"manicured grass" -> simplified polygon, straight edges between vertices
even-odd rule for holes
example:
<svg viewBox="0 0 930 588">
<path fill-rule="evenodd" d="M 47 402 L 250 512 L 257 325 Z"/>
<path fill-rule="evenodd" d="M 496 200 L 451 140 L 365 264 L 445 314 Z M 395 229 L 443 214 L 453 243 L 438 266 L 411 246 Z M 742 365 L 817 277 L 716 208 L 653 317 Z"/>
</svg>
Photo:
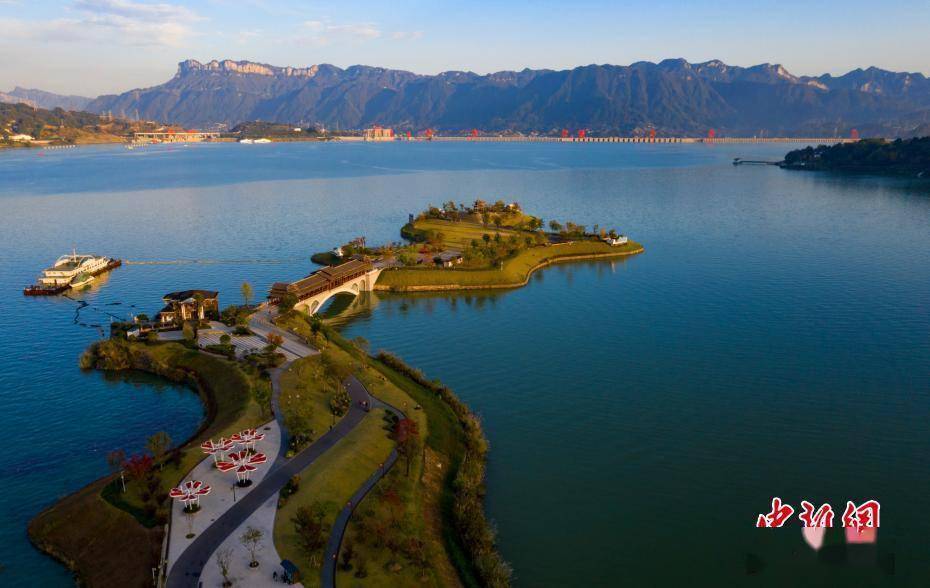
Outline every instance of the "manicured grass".
<svg viewBox="0 0 930 588">
<path fill-rule="evenodd" d="M 418 422 L 420 440 L 426 442 L 429 467 L 423 477 L 422 453 L 411 462 L 410 480 L 420 482 L 399 489 L 406 508 L 412 508 L 415 515 L 407 519 L 417 527 L 410 530 L 424 542 L 431 568 L 425 583 L 420 572 L 406 564 L 400 574 L 407 580 L 399 583 L 398 574 L 382 567 L 388 560 L 384 550 L 362 540 L 367 534 L 363 529 L 386 514 L 379 493 L 398 481 L 390 477 L 406 470 L 404 459 L 399 460 L 386 480 L 381 481 L 357 508 L 347 531 L 353 538 L 354 550 L 368 562 L 368 578 L 362 579 L 354 578 L 354 571 L 339 573 L 337 584 L 353 586 L 408 585 L 429 585 L 454 586 L 463 583 L 459 573 L 467 574 L 471 564 L 458 542 L 452 520 L 453 494 L 452 484 L 464 451 L 462 428 L 452 408 L 434 393 L 373 358 L 365 357 L 365 367 L 356 374 L 371 392 Z M 353 350 L 351 343 L 331 328 L 326 328 L 327 336 L 342 349 Z M 478 585 L 466 576 L 466 585 Z"/>
<path fill-rule="evenodd" d="M 498 229 L 492 224 L 485 226 L 478 223 L 463 221 L 457 222 L 434 219 L 417 220 L 414 224 L 415 229 L 427 231 L 436 231 L 443 234 L 443 241 L 445 245 L 463 250 L 468 247 L 473 239 L 481 241 L 484 234 L 488 234 L 492 237 L 498 232 L 505 238 L 514 235 L 529 234 L 523 231 L 504 228 Z"/>
<path fill-rule="evenodd" d="M 532 270 L 541 264 L 575 256 L 604 256 L 615 255 L 620 256 L 634 253 L 642 250 L 642 245 L 632 241 L 623 246 L 612 246 L 600 241 L 577 241 L 569 243 L 533 247 L 521 251 L 515 256 L 504 261 L 502 269 L 471 269 L 423 267 L 407 267 L 387 270 L 381 273 L 376 287 L 398 291 L 403 291 L 407 289 L 427 289 L 431 287 L 439 289 L 462 287 L 470 288 L 516 286 L 523 285 L 527 280 Z"/>
<path fill-rule="evenodd" d="M 281 374 L 281 394 L 280 399 L 281 409 L 286 415 L 297 404 L 309 405 L 312 410 L 310 421 L 313 432 L 312 438 L 315 439 L 327 431 L 334 422 L 329 403 L 334 391 L 326 381 L 325 369 L 320 354 L 297 359 Z"/>
<path fill-rule="evenodd" d="M 339 511 L 352 495 L 388 457 L 393 446 L 384 427 L 383 410 L 372 410 L 362 422 L 343 439 L 300 474 L 301 478 L 299 491 L 291 496 L 276 515 L 274 530 L 274 544 L 281 557 L 293 560 L 303 570 L 303 586 L 320 586 L 320 567 L 312 565 L 307 554 L 300 549 L 292 520 L 300 506 L 310 507 L 316 501 L 325 505 L 326 513 L 324 524 L 330 528 Z"/>
</svg>

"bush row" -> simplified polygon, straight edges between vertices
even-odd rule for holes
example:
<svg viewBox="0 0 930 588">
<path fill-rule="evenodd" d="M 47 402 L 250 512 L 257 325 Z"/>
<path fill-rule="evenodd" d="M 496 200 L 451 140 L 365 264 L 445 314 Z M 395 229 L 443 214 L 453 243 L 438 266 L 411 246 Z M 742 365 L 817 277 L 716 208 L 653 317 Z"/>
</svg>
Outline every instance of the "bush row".
<svg viewBox="0 0 930 588">
<path fill-rule="evenodd" d="M 464 455 L 460 466 L 453 481 L 454 501 L 454 522 L 457 533 L 469 554 L 481 583 L 495 588 L 509 586 L 512 570 L 497 551 L 494 531 L 484 512 L 483 504 L 485 493 L 484 482 L 486 458 L 488 444 L 477 418 L 463 402 L 447 387 L 438 381 L 431 381 L 419 370 L 408 365 L 395 355 L 381 350 L 376 357 L 380 362 L 434 393 L 453 410 L 464 431 Z"/>
</svg>

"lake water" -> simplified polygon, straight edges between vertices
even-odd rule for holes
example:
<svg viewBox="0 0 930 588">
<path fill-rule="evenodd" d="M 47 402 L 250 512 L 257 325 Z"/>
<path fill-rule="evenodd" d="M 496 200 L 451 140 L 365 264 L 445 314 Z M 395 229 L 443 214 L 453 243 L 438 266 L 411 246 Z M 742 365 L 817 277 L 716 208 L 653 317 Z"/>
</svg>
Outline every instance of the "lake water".
<svg viewBox="0 0 930 588">
<path fill-rule="evenodd" d="M 850 178 L 729 165 L 734 156 L 777 160 L 785 146 L 482 144 L 204 145 L 127 150 L 119 147 L 0 152 L 0 287 L 6 303 L 0 317 L 0 387 L 6 395 L 7 453 L 0 499 L 0 585 L 69 586 L 68 573 L 29 547 L 24 526 L 44 506 L 106 472 L 105 454 L 115 448 L 140 451 L 148 435 L 164 428 L 179 442 L 194 430 L 204 414 L 194 393 L 145 378 L 113 379 L 77 370 L 77 356 L 115 316 L 158 310 L 162 293 L 187 288 L 218 289 L 222 304 L 237 302 L 243 279 L 263 293 L 273 281 L 296 279 L 311 270 L 310 254 L 363 234 L 371 244 L 395 239 L 408 213 L 445 200 L 515 200 L 542 217 L 617 228 L 645 244 L 646 253 L 623 261 L 560 265 L 536 273 L 528 286 L 515 291 L 458 295 L 374 296 L 349 308 L 345 334 L 365 337 L 450 385 L 482 418 L 491 443 L 487 508 L 520 586 L 609 585 L 819 585 L 844 580 L 871 585 L 925 585 L 930 570 L 925 513 L 930 506 L 930 273 L 930 183 L 898 179 Z M 838 524 L 846 501 L 882 501 L 878 547 L 843 550 L 842 541 L 816 554 L 803 544 L 795 517 L 784 530 L 753 528 L 774 495 L 797 507 L 802 499 L 833 504 Z M 128 260 L 97 287 L 72 299 L 25 299 L 20 289 L 71 246 Z"/>
</svg>

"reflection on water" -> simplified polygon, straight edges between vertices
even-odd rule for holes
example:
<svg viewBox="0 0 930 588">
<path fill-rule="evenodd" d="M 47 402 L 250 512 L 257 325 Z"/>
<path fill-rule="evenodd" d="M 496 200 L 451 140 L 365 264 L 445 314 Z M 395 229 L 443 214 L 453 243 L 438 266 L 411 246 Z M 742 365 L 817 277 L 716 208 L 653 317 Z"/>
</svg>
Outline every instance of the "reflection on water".
<svg viewBox="0 0 930 588">
<path fill-rule="evenodd" d="M 203 412 L 196 394 L 78 371 L 77 356 L 116 317 L 159 310 L 163 293 L 190 288 L 218 289 L 222 305 L 241 301 L 240 284 L 249 280 L 260 299 L 274 281 L 292 281 L 310 273 L 310 255 L 364 234 L 370 243 L 394 241 L 408 214 L 444 200 L 513 199 L 545 219 L 614 226 L 646 245 L 646 253 L 624 260 L 555 265 L 534 274 L 526 288 L 503 291 L 401 295 L 378 293 L 329 303 L 348 337 L 362 336 L 451 386 L 481 417 L 490 442 L 487 506 L 498 527 L 500 546 L 522 586 L 613 585 L 737 585 L 783 585 L 890 585 L 886 557 L 894 553 L 896 585 L 924 585 L 930 571 L 922 512 L 930 507 L 926 458 L 930 451 L 930 314 L 930 200 L 927 182 L 890 178 L 848 177 L 731 166 L 732 158 L 773 159 L 783 155 L 783 145 L 327 144 L 294 143 L 254 151 L 234 145 L 203 145 L 177 150 L 74 149 L 31 158 L 25 152 L 0 153 L 0 283 L 6 295 L 0 318 L 0 388 L 6 394 L 11 465 L 0 473 L 2 585 L 70 586 L 68 574 L 30 547 L 23 532 L 29 517 L 59 496 L 106 472 L 105 453 L 117 447 L 138 452 L 149 434 L 162 428 L 181 440 L 197 427 Z M 876 555 L 868 562 L 824 544 L 825 561 L 802 543 L 798 529 L 756 530 L 752 522 L 775 494 L 792 503 L 879 499 L 884 507 Z M 144 263 L 128 263 L 74 298 L 23 298 L 20 288 L 71 246 Z"/>
</svg>

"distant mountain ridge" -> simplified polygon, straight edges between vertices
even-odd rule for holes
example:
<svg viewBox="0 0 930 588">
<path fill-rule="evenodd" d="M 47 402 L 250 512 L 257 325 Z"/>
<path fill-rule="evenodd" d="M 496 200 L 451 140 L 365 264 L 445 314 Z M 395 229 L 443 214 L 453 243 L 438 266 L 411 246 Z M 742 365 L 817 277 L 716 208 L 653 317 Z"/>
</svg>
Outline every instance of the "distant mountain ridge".
<svg viewBox="0 0 930 588">
<path fill-rule="evenodd" d="M 452 70 L 432 76 L 368 66 L 339 67 L 323 64 L 301 67 L 280 67 L 246 61 L 183 61 L 172 79 L 162 85 L 97 98 L 85 106 L 89 111 L 196 126 L 227 125 L 253 120 L 324 125 L 328 128 L 361 128 L 378 123 L 406 131 L 433 128 L 445 131 L 471 130 L 555 133 L 566 127 L 601 134 L 635 134 L 654 129 L 662 135 L 704 136 L 710 129 L 726 135 L 846 135 L 854 127 L 864 134 L 893 136 L 911 134 L 930 123 L 930 80 L 922 74 L 892 72 L 876 68 L 858 69 L 841 76 L 795 76 L 779 64 L 762 64 L 750 67 L 730 66 L 718 60 L 692 64 L 681 58 L 658 62 L 638 62 L 627 66 L 591 65 L 565 70 L 504 71 L 485 75 Z"/>
<path fill-rule="evenodd" d="M 21 103 L 40 108 L 51 110 L 58 108 L 70 111 L 83 111 L 93 99 L 88 97 L 69 95 L 62 95 L 35 89 L 16 87 L 13 91 L 6 93 L 0 93 L 0 102 L 15 103 Z"/>
</svg>

